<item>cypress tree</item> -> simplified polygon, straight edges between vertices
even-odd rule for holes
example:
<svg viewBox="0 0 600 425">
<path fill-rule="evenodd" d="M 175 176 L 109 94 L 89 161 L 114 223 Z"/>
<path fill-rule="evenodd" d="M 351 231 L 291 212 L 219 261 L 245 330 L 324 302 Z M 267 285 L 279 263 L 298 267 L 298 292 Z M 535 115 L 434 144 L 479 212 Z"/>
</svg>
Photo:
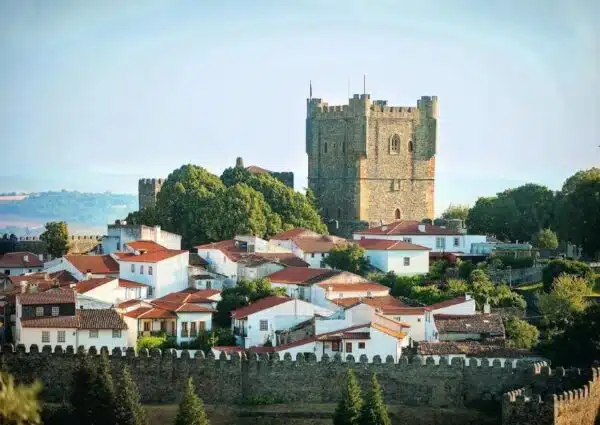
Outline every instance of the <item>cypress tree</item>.
<svg viewBox="0 0 600 425">
<path fill-rule="evenodd" d="M 350 369 L 347 375 L 347 383 L 337 407 L 334 413 L 333 424 L 336 425 L 360 425 L 360 415 L 362 404 L 360 389 L 354 371 Z"/>
<path fill-rule="evenodd" d="M 117 423 L 120 425 L 147 425 L 147 417 L 144 409 L 140 402 L 140 397 L 137 387 L 132 378 L 127 366 L 125 366 L 122 371 L 121 377 L 118 381 L 117 390 L 118 396 L 116 399 L 116 412 L 115 412 Z"/>
<path fill-rule="evenodd" d="M 96 369 L 92 367 L 90 360 L 87 356 L 80 360 L 73 374 L 73 380 L 71 390 L 70 401 L 73 411 L 72 411 L 74 423 L 89 424 L 93 424 L 95 420 L 96 409 L 95 408 L 96 401 L 90 390 L 93 386 L 96 379 Z"/>
<path fill-rule="evenodd" d="M 117 423 L 115 414 L 116 408 L 116 397 L 108 359 L 106 355 L 102 354 L 98 365 L 96 375 L 93 383 L 89 391 L 94 399 L 94 416 L 93 421 L 89 424 L 98 425 L 114 425 Z"/>
<path fill-rule="evenodd" d="M 180 402 L 177 416 L 175 421 L 175 425 L 209 425 L 209 421 L 205 412 L 203 403 L 196 393 L 192 378 L 189 378 Z"/>
<path fill-rule="evenodd" d="M 384 401 L 381 387 L 375 374 L 373 374 L 371 388 L 369 392 L 365 403 L 362 407 L 360 425 L 391 425 L 391 421 L 388 414 L 387 407 Z"/>
</svg>

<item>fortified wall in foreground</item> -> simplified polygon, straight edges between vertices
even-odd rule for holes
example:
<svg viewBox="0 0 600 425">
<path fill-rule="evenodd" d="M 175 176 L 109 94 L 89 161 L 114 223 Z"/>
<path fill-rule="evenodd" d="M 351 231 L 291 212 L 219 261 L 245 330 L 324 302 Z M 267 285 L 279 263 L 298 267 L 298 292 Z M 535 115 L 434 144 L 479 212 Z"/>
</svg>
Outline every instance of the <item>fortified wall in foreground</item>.
<svg viewBox="0 0 600 425">
<path fill-rule="evenodd" d="M 373 371 L 377 374 L 388 402 L 419 406 L 442 407 L 468 407 L 490 402 L 502 407 L 503 425 L 593 425 L 600 405 L 600 373 L 597 368 L 587 374 L 577 370 L 552 369 L 543 363 L 519 362 L 515 368 L 508 361 L 503 367 L 498 359 L 491 363 L 485 358 L 478 367 L 476 359 L 465 362 L 459 358 L 453 358 L 450 364 L 444 356 L 436 366 L 433 358 L 414 358 L 410 363 L 405 356 L 396 364 L 390 355 L 383 363 L 377 355 L 370 364 L 363 355 L 357 363 L 351 355 L 344 363 L 339 356 L 330 359 L 326 356 L 319 362 L 312 356 L 304 357 L 300 353 L 294 361 L 288 354 L 282 360 L 276 355 L 270 358 L 253 355 L 249 357 L 234 355 L 228 361 L 224 354 L 218 359 L 198 351 L 193 359 L 186 349 L 178 358 L 174 350 L 141 350 L 138 356 L 132 348 L 125 353 L 116 348 L 108 358 L 116 374 L 127 364 L 137 385 L 143 401 L 149 403 L 172 403 L 178 399 L 187 379 L 193 377 L 199 395 L 208 403 L 234 404 L 249 398 L 266 397 L 285 403 L 325 403 L 337 401 L 345 382 L 347 369 L 353 368 L 362 386 L 366 389 Z M 45 401 L 58 402 L 68 398 L 73 373 L 80 358 L 86 354 L 96 361 L 99 357 L 95 346 L 86 353 L 82 347 L 75 352 L 71 346 L 64 350 L 46 346 L 40 351 L 34 344 L 27 353 L 24 346 L 5 345 L 0 353 L 0 358 L 17 380 L 27 383 L 39 378 L 44 384 L 42 396 Z"/>
</svg>

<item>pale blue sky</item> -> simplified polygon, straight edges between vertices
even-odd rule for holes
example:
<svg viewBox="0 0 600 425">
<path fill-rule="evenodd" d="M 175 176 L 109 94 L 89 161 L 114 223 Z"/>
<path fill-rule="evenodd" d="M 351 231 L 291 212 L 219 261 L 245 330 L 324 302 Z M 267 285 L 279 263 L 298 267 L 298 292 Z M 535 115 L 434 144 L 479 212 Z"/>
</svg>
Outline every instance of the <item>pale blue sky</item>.
<svg viewBox="0 0 600 425">
<path fill-rule="evenodd" d="M 600 25 L 600 1 L 516 1 L 332 1 L 54 1 L 0 0 L 0 138 L 3 167 L 0 173 L 0 190 L 73 189 L 91 191 L 136 192 L 138 176 L 164 176 L 183 163 L 197 163 L 218 174 L 242 155 L 246 164 L 257 164 L 273 170 L 294 170 L 298 189 L 306 185 L 307 161 L 304 149 L 305 100 L 311 78 L 315 95 L 333 103 L 346 102 L 348 77 L 355 92 L 362 91 L 362 74 L 367 73 L 367 90 L 375 99 L 386 99 L 393 105 L 414 105 L 421 95 L 438 95 L 440 106 L 436 207 L 439 213 L 449 202 L 464 203 L 525 182 L 540 182 L 556 190 L 572 172 L 600 164 Z"/>
</svg>

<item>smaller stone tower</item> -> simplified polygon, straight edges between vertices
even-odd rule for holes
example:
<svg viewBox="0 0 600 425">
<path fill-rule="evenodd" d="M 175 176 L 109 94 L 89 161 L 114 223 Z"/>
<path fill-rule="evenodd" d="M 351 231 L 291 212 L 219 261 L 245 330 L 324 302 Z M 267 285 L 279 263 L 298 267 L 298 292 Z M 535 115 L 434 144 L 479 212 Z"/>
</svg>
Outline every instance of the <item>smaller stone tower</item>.
<svg viewBox="0 0 600 425">
<path fill-rule="evenodd" d="M 149 207 L 154 207 L 156 203 L 157 196 L 161 189 L 165 179 L 159 178 L 160 179 L 153 178 L 151 179 L 148 178 L 144 179 L 140 179 L 138 183 L 139 211 Z"/>
</svg>

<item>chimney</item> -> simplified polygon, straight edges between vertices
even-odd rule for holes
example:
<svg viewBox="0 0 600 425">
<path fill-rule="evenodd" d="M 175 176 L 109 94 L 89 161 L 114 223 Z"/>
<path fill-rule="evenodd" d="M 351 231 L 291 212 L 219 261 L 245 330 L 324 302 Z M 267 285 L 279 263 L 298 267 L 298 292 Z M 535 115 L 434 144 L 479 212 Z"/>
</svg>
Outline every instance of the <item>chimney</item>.
<svg viewBox="0 0 600 425">
<path fill-rule="evenodd" d="M 39 254 L 38 256 L 39 260 L 43 262 L 44 260 L 44 256 L 43 254 Z"/>
<path fill-rule="evenodd" d="M 465 300 L 468 301 L 472 299 L 472 296 L 470 294 L 466 293 L 465 294 Z"/>
<path fill-rule="evenodd" d="M 25 281 L 21 281 L 20 286 L 20 292 L 22 293 L 26 293 L 27 286 L 27 282 Z"/>
<path fill-rule="evenodd" d="M 159 225 L 155 226 L 154 227 L 155 239 L 154 241 L 158 243 L 160 243 L 159 242 L 161 238 L 161 226 L 157 226 Z"/>
<path fill-rule="evenodd" d="M 421 232 L 425 232 L 425 224 L 418 224 L 418 231 Z"/>
<path fill-rule="evenodd" d="M 24 258 L 24 262 L 27 262 L 25 263 L 29 262 L 29 255 L 25 254 L 27 255 L 24 255 L 23 260 Z"/>
<path fill-rule="evenodd" d="M 486 302 L 484 305 L 483 309 L 483 313 L 486 314 L 490 314 L 491 310 L 490 304 Z"/>
</svg>

